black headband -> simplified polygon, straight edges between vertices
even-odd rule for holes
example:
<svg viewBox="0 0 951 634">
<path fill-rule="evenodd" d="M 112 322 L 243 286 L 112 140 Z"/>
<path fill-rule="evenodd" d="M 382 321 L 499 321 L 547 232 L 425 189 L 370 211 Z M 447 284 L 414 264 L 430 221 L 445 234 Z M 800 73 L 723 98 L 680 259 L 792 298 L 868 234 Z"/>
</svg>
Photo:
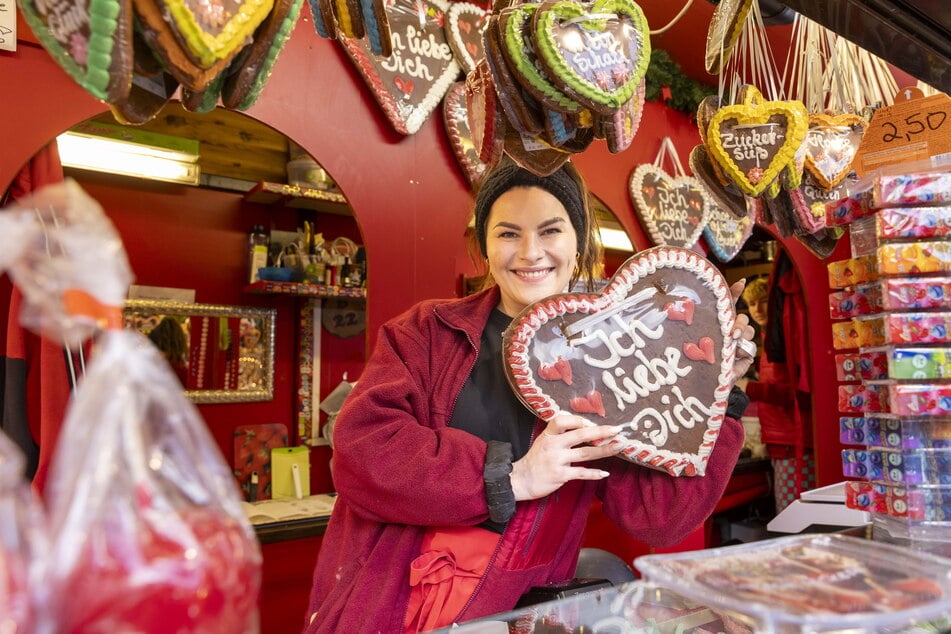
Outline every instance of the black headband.
<svg viewBox="0 0 951 634">
<path fill-rule="evenodd" d="M 587 240 L 587 221 L 583 193 L 578 182 L 567 172 L 565 165 L 547 177 L 539 176 L 514 164 L 504 164 L 493 171 L 481 186 L 476 197 L 474 213 L 475 227 L 482 257 L 486 257 L 486 225 L 489 213 L 496 200 L 505 192 L 516 187 L 536 187 L 546 190 L 562 203 L 565 208 L 577 236 L 579 252 L 584 250 Z"/>
</svg>

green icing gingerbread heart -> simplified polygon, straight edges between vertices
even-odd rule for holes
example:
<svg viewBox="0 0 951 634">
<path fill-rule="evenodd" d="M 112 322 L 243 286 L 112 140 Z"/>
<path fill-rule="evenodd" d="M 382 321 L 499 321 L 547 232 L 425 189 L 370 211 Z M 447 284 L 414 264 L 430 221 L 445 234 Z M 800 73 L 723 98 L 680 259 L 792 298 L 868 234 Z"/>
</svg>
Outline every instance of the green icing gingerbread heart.
<svg viewBox="0 0 951 634">
<path fill-rule="evenodd" d="M 562 89 L 580 103 L 599 112 L 608 113 L 618 109 L 633 96 L 645 75 L 650 58 L 649 28 L 643 12 L 633 0 L 599 0 L 588 6 L 568 0 L 545 3 L 537 9 L 534 24 L 535 40 L 540 60 Z"/>
<path fill-rule="evenodd" d="M 584 107 L 566 95 L 550 82 L 537 57 L 530 27 L 535 11 L 540 5 L 532 3 L 526 3 L 502 11 L 499 16 L 503 43 L 503 54 L 517 74 L 520 82 L 535 98 L 554 109 L 568 113 L 579 113 Z"/>
</svg>

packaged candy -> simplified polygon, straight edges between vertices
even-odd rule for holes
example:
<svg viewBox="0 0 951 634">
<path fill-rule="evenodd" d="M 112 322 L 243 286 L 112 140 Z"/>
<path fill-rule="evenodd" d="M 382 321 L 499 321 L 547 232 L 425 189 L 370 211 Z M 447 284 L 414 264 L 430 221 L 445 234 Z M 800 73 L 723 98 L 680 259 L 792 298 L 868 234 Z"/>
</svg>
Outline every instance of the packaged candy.
<svg viewBox="0 0 951 634">
<path fill-rule="evenodd" d="M 838 385 L 838 410 L 843 413 L 888 412 L 888 395 L 887 386 L 877 385 Z"/>
<path fill-rule="evenodd" d="M 874 255 L 876 249 L 879 244 L 879 240 L 876 234 L 876 214 L 857 219 L 849 226 L 851 254 L 853 258 L 869 255 Z"/>
<path fill-rule="evenodd" d="M 838 382 L 863 381 L 880 381 L 888 378 L 888 368 L 885 350 L 867 351 L 836 354 L 835 361 Z"/>
<path fill-rule="evenodd" d="M 874 420 L 878 433 L 874 437 L 875 443 L 869 442 L 868 446 L 879 446 L 896 449 L 951 449 L 951 419 L 931 418 L 919 418 L 903 417 L 899 418 L 881 417 Z M 874 435 L 870 433 L 862 436 L 867 439 L 872 440 Z"/>
<path fill-rule="evenodd" d="M 882 316 L 884 324 L 884 335 L 887 343 L 902 344 L 943 343 L 951 342 L 951 312 L 918 312 L 914 313 L 887 313 Z"/>
<path fill-rule="evenodd" d="M 875 447 L 864 449 L 848 449 L 841 452 L 843 468 L 843 476 L 893 484 L 934 484 L 951 485 L 951 449 L 896 449 Z"/>
<path fill-rule="evenodd" d="M 919 347 L 891 347 L 884 353 L 887 359 L 888 371 L 888 378 L 909 380 L 920 379 L 951 379 L 951 348 Z"/>
<path fill-rule="evenodd" d="M 832 324 L 833 347 L 837 350 L 865 347 L 876 347 L 885 344 L 885 334 L 883 321 L 880 315 L 872 318 L 859 318 Z"/>
<path fill-rule="evenodd" d="M 860 380 L 859 371 L 859 353 L 848 353 L 836 354 L 834 358 L 836 367 L 836 377 L 839 382 L 851 382 Z"/>
<path fill-rule="evenodd" d="M 841 451 L 843 475 L 849 478 L 859 478 L 874 481 L 883 481 L 884 477 L 882 450 L 870 449 L 857 450 L 851 449 Z"/>
<path fill-rule="evenodd" d="M 894 384 L 888 386 L 890 411 L 894 414 L 912 416 L 951 416 L 951 384 Z"/>
<path fill-rule="evenodd" d="M 943 521 L 951 520 L 951 486 L 935 484 L 929 485 L 899 485 L 854 481 L 847 481 L 846 486 L 846 507 L 916 520 Z"/>
<path fill-rule="evenodd" d="M 921 274 L 945 272 L 951 271 L 951 241 L 920 241 L 905 243 L 888 243 L 882 244 L 877 248 L 878 262 L 878 273 L 882 275 Z"/>
<path fill-rule="evenodd" d="M 873 223 L 875 237 L 880 240 L 945 238 L 951 236 L 951 206 L 946 205 L 938 207 L 903 207 L 887 209 L 883 209 L 868 218 Z M 855 225 L 849 228 L 854 240 L 855 232 Z"/>
<path fill-rule="evenodd" d="M 850 417 L 846 416 L 839 419 L 840 431 L 840 441 L 844 444 L 849 444 L 871 446 L 881 446 L 881 430 L 883 422 L 882 418 L 878 416 L 856 417 Z"/>
<path fill-rule="evenodd" d="M 915 173 L 877 176 L 873 181 L 871 206 L 878 209 L 889 207 L 939 205 L 951 202 L 951 172 L 936 170 Z"/>
<path fill-rule="evenodd" d="M 929 277 L 906 277 L 884 278 L 878 282 L 880 287 L 879 296 L 883 310 L 899 310 L 945 308 L 951 305 L 951 276 L 931 276 Z"/>
<path fill-rule="evenodd" d="M 879 285 L 874 283 L 860 285 L 851 290 L 837 291 L 829 294 L 830 314 L 831 319 L 847 319 L 853 317 L 881 312 L 882 308 L 882 291 Z"/>
<path fill-rule="evenodd" d="M 824 207 L 826 226 L 828 227 L 849 225 L 856 220 L 874 213 L 872 204 L 871 189 L 864 189 L 853 193 L 843 198 L 825 203 Z"/>
<path fill-rule="evenodd" d="M 846 260 L 831 262 L 828 265 L 830 288 L 843 289 L 878 279 L 878 271 L 875 256 L 863 256 Z"/>
</svg>

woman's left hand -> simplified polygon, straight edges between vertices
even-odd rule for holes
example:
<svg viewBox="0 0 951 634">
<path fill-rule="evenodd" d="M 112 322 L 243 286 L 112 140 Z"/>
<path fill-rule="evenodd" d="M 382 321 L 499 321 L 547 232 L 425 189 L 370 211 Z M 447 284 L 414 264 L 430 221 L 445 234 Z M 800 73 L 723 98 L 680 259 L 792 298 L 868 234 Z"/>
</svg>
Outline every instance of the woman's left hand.
<svg viewBox="0 0 951 634">
<path fill-rule="evenodd" d="M 756 332 L 750 324 L 748 315 L 741 313 L 736 316 L 733 337 L 737 343 L 734 365 L 734 375 L 736 379 L 743 377 L 752 365 L 754 358 L 756 347 L 752 341 Z M 732 284 L 730 291 L 735 302 L 741 295 L 745 286 L 745 279 Z"/>
</svg>

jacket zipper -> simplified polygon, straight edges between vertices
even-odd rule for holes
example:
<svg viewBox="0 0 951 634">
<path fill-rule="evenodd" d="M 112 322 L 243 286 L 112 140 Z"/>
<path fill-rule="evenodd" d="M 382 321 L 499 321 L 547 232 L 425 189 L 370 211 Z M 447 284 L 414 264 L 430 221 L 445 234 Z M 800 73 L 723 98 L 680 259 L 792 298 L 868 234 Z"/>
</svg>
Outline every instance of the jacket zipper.
<svg viewBox="0 0 951 634">
<path fill-rule="evenodd" d="M 469 608 L 484 585 L 493 567 L 505 537 L 508 527 L 500 537 L 487 564 L 484 572 L 474 590 L 463 607 L 453 620 L 456 624 Z"/>
<path fill-rule="evenodd" d="M 538 532 L 542 518 L 547 507 L 548 501 L 550 496 L 546 496 L 539 505 L 536 512 L 528 538 L 522 550 L 522 555 L 527 556 L 530 549 Z M 537 437 L 538 424 L 533 427 L 530 445 L 533 444 Z"/>
</svg>

